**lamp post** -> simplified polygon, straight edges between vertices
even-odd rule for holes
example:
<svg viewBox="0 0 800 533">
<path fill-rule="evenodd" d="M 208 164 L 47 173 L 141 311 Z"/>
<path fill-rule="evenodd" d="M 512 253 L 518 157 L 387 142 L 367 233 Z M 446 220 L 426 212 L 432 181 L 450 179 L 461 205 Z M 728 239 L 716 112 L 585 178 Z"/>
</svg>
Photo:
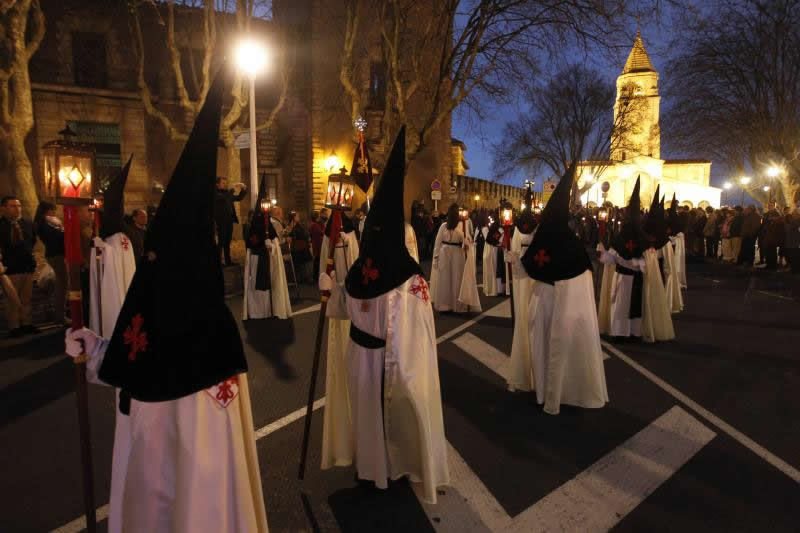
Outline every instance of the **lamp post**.
<svg viewBox="0 0 800 533">
<path fill-rule="evenodd" d="M 747 176 L 742 176 L 739 180 L 741 187 L 741 200 L 740 205 L 743 205 L 744 201 L 744 199 L 745 187 L 751 182 L 751 178 Z"/>
<path fill-rule="evenodd" d="M 249 99 L 248 103 L 249 113 L 250 179 L 251 210 L 255 210 L 256 206 L 258 186 L 257 173 L 256 121 L 255 92 L 255 80 L 257 75 L 264 70 L 267 60 L 267 52 L 263 44 L 251 38 L 246 38 L 239 42 L 236 51 L 236 60 L 238 67 L 249 77 Z"/>
<path fill-rule="evenodd" d="M 64 138 L 46 143 L 43 147 L 45 188 L 47 194 L 64 207 L 64 225 L 65 255 L 68 273 L 68 296 L 71 318 L 71 327 L 74 331 L 83 327 L 83 311 L 80 274 L 82 259 L 81 255 L 79 209 L 94 204 L 92 177 L 94 173 L 95 156 L 94 148 L 76 141 L 77 135 L 67 126 L 59 133 Z M 96 532 L 96 518 L 93 485 L 93 472 L 90 441 L 90 429 L 88 411 L 88 392 L 86 374 L 86 362 L 88 357 L 85 353 L 74 359 L 75 367 L 76 393 L 83 474 L 84 501 L 87 531 Z"/>
<path fill-rule="evenodd" d="M 329 175 L 324 206 L 332 210 L 331 230 L 329 238 L 329 250 L 326 262 L 326 273 L 329 277 L 334 270 L 334 256 L 342 225 L 342 212 L 351 210 L 355 189 L 355 181 L 347 174 L 347 170 L 343 165 L 339 173 Z M 298 476 L 300 480 L 304 479 L 305 468 L 307 456 L 316 383 L 321 353 L 322 338 L 325 322 L 327 303 L 330 296 L 330 291 L 321 291 L 321 305 L 318 323 L 315 348 L 305 421 L 305 425 Z"/>
<path fill-rule="evenodd" d="M 724 183 L 723 187 L 726 193 L 725 198 L 726 205 L 729 200 L 728 196 L 729 194 L 728 190 L 729 191 L 732 187 L 732 183 L 731 182 L 728 182 Z"/>
<path fill-rule="evenodd" d="M 767 169 L 767 175 L 772 181 L 783 173 L 783 169 L 776 166 L 772 166 Z M 772 190 L 773 192 L 774 187 L 769 187 L 770 194 L 769 195 L 769 202 L 773 202 L 773 195 Z"/>
</svg>

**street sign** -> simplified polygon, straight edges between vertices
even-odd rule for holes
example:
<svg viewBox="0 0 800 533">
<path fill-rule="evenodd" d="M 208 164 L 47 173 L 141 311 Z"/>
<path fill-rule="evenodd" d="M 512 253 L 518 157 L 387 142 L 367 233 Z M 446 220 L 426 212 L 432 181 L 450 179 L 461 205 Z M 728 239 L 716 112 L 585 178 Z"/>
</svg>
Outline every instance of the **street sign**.
<svg viewBox="0 0 800 533">
<path fill-rule="evenodd" d="M 434 191 L 441 191 L 441 184 L 439 180 L 435 179 L 431 182 L 431 190 Z"/>
<path fill-rule="evenodd" d="M 608 192 L 610 187 L 610 183 L 608 181 L 604 181 L 601 186 L 601 189 L 603 193 L 607 193 Z"/>
<path fill-rule="evenodd" d="M 432 190 L 431 193 L 431 199 L 434 200 L 441 200 L 442 196 L 442 194 L 441 190 Z"/>
<path fill-rule="evenodd" d="M 250 144 L 250 140 L 249 131 L 241 134 L 236 138 L 234 143 L 234 147 L 238 149 L 242 149 L 249 148 Z"/>
<path fill-rule="evenodd" d="M 544 182 L 543 187 L 543 192 L 546 193 L 551 193 L 555 191 L 556 186 L 556 182 L 555 182 L 551 180 L 548 180 Z"/>
</svg>

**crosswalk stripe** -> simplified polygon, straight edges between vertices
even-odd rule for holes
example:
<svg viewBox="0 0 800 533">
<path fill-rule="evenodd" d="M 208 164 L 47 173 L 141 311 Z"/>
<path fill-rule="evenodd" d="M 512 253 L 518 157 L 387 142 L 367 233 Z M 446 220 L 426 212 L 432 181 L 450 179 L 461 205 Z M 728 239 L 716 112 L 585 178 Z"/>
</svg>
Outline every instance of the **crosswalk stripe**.
<svg viewBox="0 0 800 533">
<path fill-rule="evenodd" d="M 478 337 L 471 333 L 467 332 L 452 341 L 455 345 L 493 371 L 505 380 L 508 380 L 510 373 L 510 365 L 511 359 L 507 355 Z"/>
<path fill-rule="evenodd" d="M 513 519 L 509 532 L 559 531 L 564 532 L 606 532 L 616 525 L 715 437 L 715 433 L 677 405 L 574 478 L 555 490 Z"/>
</svg>

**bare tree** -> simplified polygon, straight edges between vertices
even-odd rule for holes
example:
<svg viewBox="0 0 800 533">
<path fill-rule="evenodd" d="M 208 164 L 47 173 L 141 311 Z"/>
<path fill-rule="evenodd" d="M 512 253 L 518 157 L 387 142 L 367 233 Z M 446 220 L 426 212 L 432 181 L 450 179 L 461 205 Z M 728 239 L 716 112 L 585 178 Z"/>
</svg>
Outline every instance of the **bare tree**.
<svg viewBox="0 0 800 533">
<path fill-rule="evenodd" d="M 752 196 L 765 202 L 769 193 L 761 192 L 764 185 L 779 188 L 778 201 L 784 205 L 792 205 L 800 185 L 800 0 L 712 0 L 702 10 L 686 9 L 678 21 L 683 29 L 673 48 L 678 51 L 669 65 L 667 93 L 672 104 L 667 125 L 677 148 L 703 150 L 709 155 L 723 160 L 734 172 L 743 173 L 749 168 L 753 172 Z M 783 168 L 784 172 L 772 181 L 766 175 L 766 168 L 773 165 Z"/>
<path fill-rule="evenodd" d="M 365 108 L 367 88 L 363 82 L 364 61 L 373 61 L 370 56 L 359 49 L 365 35 L 377 22 L 387 79 L 384 107 L 384 137 L 396 131 L 396 124 L 407 123 L 407 152 L 412 160 L 427 146 L 432 132 L 449 118 L 456 107 L 464 105 L 480 116 L 487 108 L 487 103 L 507 100 L 535 63 L 535 54 L 550 52 L 568 42 L 580 44 L 606 43 L 618 29 L 627 3 L 616 0 L 443 0 L 432 2 L 409 0 L 347 0 L 345 8 L 345 29 L 340 60 L 340 78 L 345 94 L 345 107 L 353 119 Z"/>
<path fill-rule="evenodd" d="M 505 125 L 503 138 L 493 145 L 495 169 L 500 176 L 510 175 L 522 168 L 533 173 L 545 168 L 557 175 L 563 175 L 573 162 L 586 162 L 579 167 L 579 172 L 591 172 L 597 180 L 612 163 L 611 154 L 621 153 L 636 154 L 640 148 L 631 139 L 636 138 L 641 117 L 646 108 L 645 98 L 636 95 L 632 87 L 624 87 L 614 114 L 615 87 L 595 70 L 579 65 L 568 65 L 542 85 L 531 86 L 524 95 L 529 110 Z M 578 188 L 580 173 L 575 182 L 576 191 L 575 199 L 592 185 L 586 182 Z"/>
<path fill-rule="evenodd" d="M 11 190 L 19 197 L 28 216 L 32 216 L 38 204 L 38 197 L 33 176 L 32 165 L 25 148 L 25 140 L 34 124 L 31 84 L 28 67 L 30 59 L 37 51 L 45 35 L 45 18 L 38 0 L 17 0 L 4 2 L 0 8 L 0 143 L 4 145 L 6 156 L 10 164 Z"/>
<path fill-rule="evenodd" d="M 148 60 L 143 32 L 143 11 L 152 10 L 162 29 L 168 64 L 175 83 L 178 107 L 193 116 L 203 105 L 212 80 L 214 58 L 221 55 L 221 43 L 230 44 L 225 34 L 245 34 L 249 32 L 256 15 L 269 16 L 268 6 L 261 0 L 168 0 L 165 5 L 152 0 L 134 0 L 131 7 L 134 31 L 137 45 L 138 67 L 137 83 L 146 112 L 162 124 L 169 138 L 173 140 L 185 140 L 189 136 L 183 125 L 171 118 L 167 110 L 156 104 L 147 80 L 146 67 Z M 227 150 L 228 178 L 234 182 L 239 181 L 241 173 L 239 150 L 234 146 L 235 133 L 243 127 L 249 96 L 242 74 L 237 72 L 230 87 L 231 104 L 221 121 L 220 137 Z M 277 101 L 266 117 L 257 127 L 257 131 L 270 128 L 286 100 L 290 76 L 284 65 L 277 69 L 280 79 L 280 93 Z M 182 16 L 181 23 L 176 30 L 176 16 Z M 181 44 L 190 45 L 189 50 L 182 53 Z M 199 44 L 200 58 L 192 51 Z M 195 24 L 193 17 L 201 17 L 201 24 Z M 193 33 L 196 28 L 201 28 L 198 36 Z M 148 41 L 153 39 L 154 35 L 148 34 Z"/>
</svg>

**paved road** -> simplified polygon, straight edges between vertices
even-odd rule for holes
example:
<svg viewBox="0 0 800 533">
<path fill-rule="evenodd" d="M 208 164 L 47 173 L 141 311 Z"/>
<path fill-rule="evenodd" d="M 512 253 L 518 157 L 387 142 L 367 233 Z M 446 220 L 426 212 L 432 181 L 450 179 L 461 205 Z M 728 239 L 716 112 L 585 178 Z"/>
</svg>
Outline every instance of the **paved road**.
<svg viewBox="0 0 800 533">
<path fill-rule="evenodd" d="M 295 479 L 303 424 L 300 410 L 307 392 L 317 314 L 310 299 L 299 304 L 310 308 L 290 320 L 240 326 L 250 366 L 249 376 L 264 490 L 271 532 L 320 531 L 592 531 L 797 531 L 796 509 L 800 508 L 800 400 L 800 293 L 796 279 L 784 274 L 746 273 L 720 265 L 691 265 L 686 310 L 675 318 L 678 340 L 669 343 L 605 345 L 610 405 L 597 411 L 563 407 L 560 416 L 544 415 L 531 394 L 507 392 L 504 380 L 512 338 L 507 299 L 482 298 L 483 314 L 437 316 L 440 373 L 453 486 L 442 491 L 438 506 L 422 505 L 407 481 L 394 482 L 387 491 L 373 492 L 355 484 L 351 469 L 318 470 L 322 410 L 315 411 L 309 468 L 305 483 Z M 80 531 L 81 496 L 71 363 L 61 354 L 62 338 L 53 334 L 24 345 L 0 347 L 0 386 L 4 403 L 0 413 L 1 531 Z M 108 389 L 92 386 L 90 395 L 98 506 L 107 504 L 114 417 L 113 398 Z M 228 302 L 238 317 L 242 301 L 235 297 Z M 320 379 L 318 399 L 324 398 L 324 379 Z"/>
</svg>

